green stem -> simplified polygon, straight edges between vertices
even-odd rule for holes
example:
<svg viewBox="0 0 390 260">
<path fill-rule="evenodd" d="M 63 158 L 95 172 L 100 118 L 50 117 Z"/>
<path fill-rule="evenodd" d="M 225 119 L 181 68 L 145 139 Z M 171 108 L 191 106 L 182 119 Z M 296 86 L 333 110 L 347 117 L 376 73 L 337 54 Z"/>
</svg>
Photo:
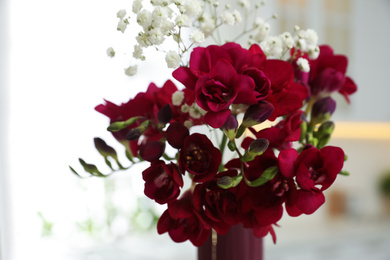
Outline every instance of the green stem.
<svg viewBox="0 0 390 260">
<path fill-rule="evenodd" d="M 223 133 L 222 141 L 221 141 L 219 149 L 222 155 L 222 160 L 223 158 L 224 152 L 227 145 L 227 141 L 228 139 L 226 135 L 224 134 Z M 224 168 L 223 163 L 223 159 L 222 162 L 219 168 L 219 172 L 223 171 Z"/>
</svg>

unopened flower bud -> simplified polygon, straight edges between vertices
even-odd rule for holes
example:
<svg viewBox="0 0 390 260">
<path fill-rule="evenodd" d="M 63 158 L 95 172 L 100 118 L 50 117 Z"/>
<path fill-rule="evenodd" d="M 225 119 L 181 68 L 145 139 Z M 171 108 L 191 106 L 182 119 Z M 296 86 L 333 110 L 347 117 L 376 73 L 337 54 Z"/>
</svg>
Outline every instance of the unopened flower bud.
<svg viewBox="0 0 390 260">
<path fill-rule="evenodd" d="M 142 134 L 143 133 L 140 128 L 136 127 L 138 128 L 135 128 L 131 129 L 129 133 L 126 135 L 126 139 L 130 141 L 133 141 L 138 139 Z"/>
<path fill-rule="evenodd" d="M 231 114 L 230 114 L 228 118 L 222 127 L 222 129 L 223 131 L 230 141 L 234 140 L 235 138 L 238 126 L 238 122 L 236 118 L 236 117 Z"/>
<path fill-rule="evenodd" d="M 259 103 L 251 106 L 248 109 L 245 113 L 242 124 L 245 128 L 253 126 L 261 123 L 268 119 L 271 115 L 273 113 L 274 109 L 273 105 L 271 103 L 264 101 L 260 101 Z"/>
<path fill-rule="evenodd" d="M 151 162 L 157 160 L 163 155 L 165 148 L 165 144 L 159 141 L 148 141 L 147 143 L 140 148 L 139 154 L 141 158 L 147 161 Z"/>
<path fill-rule="evenodd" d="M 316 135 L 316 136 L 320 137 L 326 134 L 332 134 L 334 130 L 335 126 L 335 124 L 331 121 L 327 121 L 323 123 L 322 123 L 318 129 Z"/>
<path fill-rule="evenodd" d="M 319 149 L 321 149 L 326 146 L 329 141 L 330 141 L 331 137 L 331 135 L 330 134 L 326 134 L 322 136 L 320 136 L 322 137 L 317 139 L 318 141 L 317 145 L 315 146 Z"/>
<path fill-rule="evenodd" d="M 96 148 L 103 157 L 111 156 L 112 157 L 115 159 L 117 158 L 117 154 L 115 150 L 110 146 L 107 145 L 105 141 L 100 138 L 94 138 L 94 144 Z"/>
<path fill-rule="evenodd" d="M 259 178 L 253 181 L 248 181 L 250 180 L 245 179 L 247 185 L 251 187 L 258 187 L 266 183 L 271 180 L 275 177 L 279 170 L 277 166 L 271 166 L 265 170 Z"/>
<path fill-rule="evenodd" d="M 182 148 L 184 141 L 187 136 L 189 136 L 189 132 L 188 128 L 181 123 L 179 122 L 175 122 L 171 124 L 170 124 L 168 128 L 167 127 L 166 136 L 167 140 L 170 145 L 175 148 L 178 149 Z"/>
<path fill-rule="evenodd" d="M 125 129 L 125 123 L 122 121 L 117 121 L 119 122 L 115 122 L 111 123 L 107 129 L 108 131 L 113 132 L 119 131 L 123 129 L 124 127 Z"/>
<path fill-rule="evenodd" d="M 217 186 L 223 189 L 228 189 L 232 187 L 233 187 L 233 181 L 231 177 L 229 176 L 224 176 L 219 179 L 218 178 L 217 185 Z"/>
<path fill-rule="evenodd" d="M 239 128 L 237 132 L 236 138 L 238 138 L 242 135 L 246 128 L 259 124 L 263 122 L 269 118 L 273 112 L 274 108 L 272 104 L 266 101 L 260 101 L 260 102 L 256 104 L 249 107 L 246 111 L 244 115 L 243 121 Z"/>
<path fill-rule="evenodd" d="M 217 186 L 223 189 L 230 189 L 228 188 L 236 187 L 241 181 L 243 177 L 240 175 L 233 177 L 228 176 L 224 176 L 218 179 L 217 182 Z"/>
<path fill-rule="evenodd" d="M 264 153 L 267 149 L 269 145 L 269 141 L 267 139 L 263 138 L 258 138 L 260 139 L 253 140 L 248 149 L 245 153 L 242 158 L 242 161 L 252 161 L 255 157 Z"/>
<path fill-rule="evenodd" d="M 324 122 L 330 119 L 331 116 L 335 110 L 336 106 L 336 102 L 330 97 L 325 97 L 315 102 L 312 109 L 311 114 L 311 119 L 310 124 L 313 126 L 320 123 Z"/>
<path fill-rule="evenodd" d="M 169 104 L 165 104 L 158 112 L 157 117 L 159 123 L 165 125 L 168 123 L 169 123 L 172 118 L 172 110 Z"/>
</svg>

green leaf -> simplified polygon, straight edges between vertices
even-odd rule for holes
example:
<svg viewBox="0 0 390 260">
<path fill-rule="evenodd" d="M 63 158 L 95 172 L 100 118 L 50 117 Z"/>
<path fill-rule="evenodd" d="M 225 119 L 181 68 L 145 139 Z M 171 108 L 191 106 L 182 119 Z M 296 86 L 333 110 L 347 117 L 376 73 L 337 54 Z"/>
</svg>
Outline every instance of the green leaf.
<svg viewBox="0 0 390 260">
<path fill-rule="evenodd" d="M 259 178 L 253 181 L 248 181 L 250 180 L 245 179 L 247 185 L 251 187 L 258 187 L 273 179 L 276 175 L 278 171 L 278 167 L 277 166 L 273 166 L 268 168 L 267 168 Z"/>
</svg>

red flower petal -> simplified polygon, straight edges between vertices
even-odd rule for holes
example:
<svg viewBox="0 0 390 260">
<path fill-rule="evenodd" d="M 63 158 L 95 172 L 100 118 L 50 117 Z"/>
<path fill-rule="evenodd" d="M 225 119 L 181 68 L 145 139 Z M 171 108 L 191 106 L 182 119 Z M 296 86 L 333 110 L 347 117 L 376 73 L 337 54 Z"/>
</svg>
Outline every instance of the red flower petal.
<svg viewBox="0 0 390 260">
<path fill-rule="evenodd" d="M 356 92 L 357 91 L 357 87 L 355 83 L 350 77 L 346 77 L 346 81 L 342 87 L 339 91 L 339 93 L 343 95 L 347 102 L 350 103 L 349 95 L 350 95 Z"/>
<path fill-rule="evenodd" d="M 280 60 L 268 60 L 264 62 L 264 67 L 263 71 L 268 78 L 270 79 L 271 83 L 271 87 L 273 91 L 279 91 L 284 88 L 288 86 L 293 80 L 294 75 L 294 71 L 293 67 L 290 63 Z"/>
<path fill-rule="evenodd" d="M 173 71 L 172 76 L 177 80 L 180 82 L 187 88 L 194 90 L 198 77 L 194 75 L 188 67 L 180 67 Z"/>
<path fill-rule="evenodd" d="M 282 175 L 287 178 L 292 178 L 295 176 L 295 172 L 294 163 L 299 154 L 298 153 L 295 149 L 290 149 L 288 150 L 284 150 L 280 151 L 278 158 L 279 164 L 279 168 Z"/>
<path fill-rule="evenodd" d="M 229 109 L 228 109 L 221 111 L 217 112 L 213 112 L 211 111 L 207 112 L 207 113 L 204 118 L 206 123 L 214 128 L 218 128 L 222 127 L 228 118 L 231 112 Z"/>
<path fill-rule="evenodd" d="M 301 190 L 299 190 L 297 196 L 298 194 L 297 202 L 297 206 L 303 213 L 307 214 L 311 214 L 315 212 L 325 201 L 325 197 L 322 192 L 316 192 Z"/>
</svg>

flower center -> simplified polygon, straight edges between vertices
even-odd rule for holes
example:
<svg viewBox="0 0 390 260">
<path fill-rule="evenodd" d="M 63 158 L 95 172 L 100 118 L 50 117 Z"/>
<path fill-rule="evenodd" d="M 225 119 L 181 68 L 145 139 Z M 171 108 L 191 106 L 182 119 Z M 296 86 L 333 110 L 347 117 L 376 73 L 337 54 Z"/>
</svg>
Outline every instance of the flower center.
<svg viewBox="0 0 390 260">
<path fill-rule="evenodd" d="M 194 172 L 201 173 L 206 169 L 207 169 L 209 163 L 209 159 L 206 152 L 198 146 L 194 144 L 188 149 L 186 159 L 186 166 L 190 169 L 194 171 Z"/>
</svg>

